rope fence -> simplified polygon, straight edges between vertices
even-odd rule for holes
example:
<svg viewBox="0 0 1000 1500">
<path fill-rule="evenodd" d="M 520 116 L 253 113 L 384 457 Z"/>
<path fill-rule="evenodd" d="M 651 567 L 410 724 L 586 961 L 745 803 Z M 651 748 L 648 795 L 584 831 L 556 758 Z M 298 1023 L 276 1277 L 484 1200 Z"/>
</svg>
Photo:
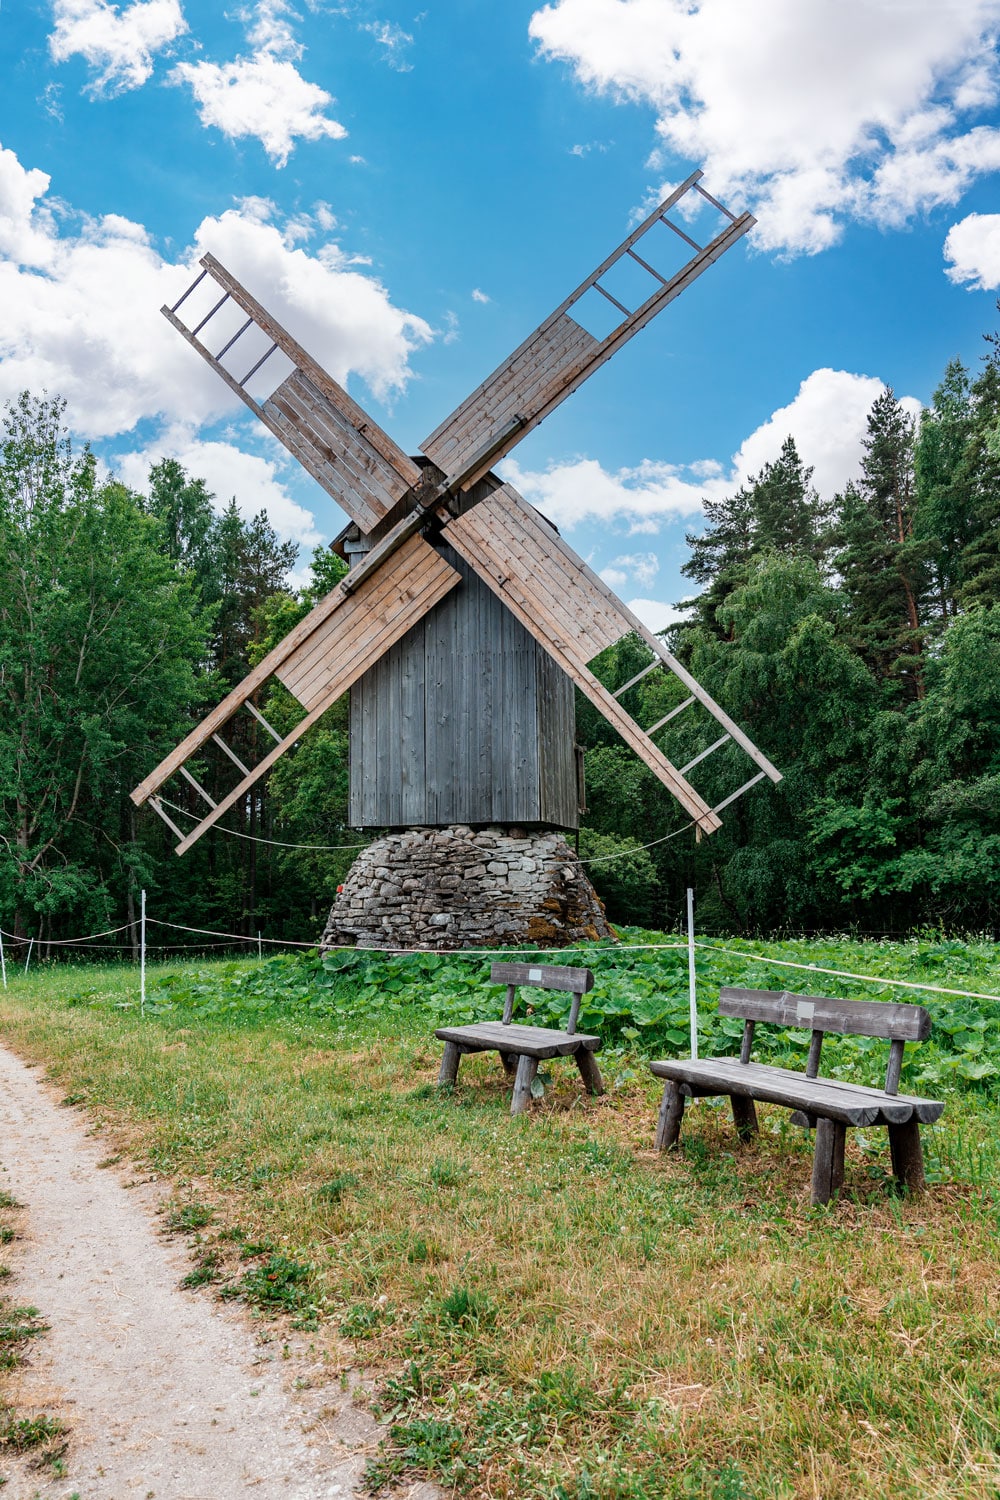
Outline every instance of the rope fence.
<svg viewBox="0 0 1000 1500">
<path fill-rule="evenodd" d="M 145 975 L 147 951 L 162 953 L 225 948 L 238 944 L 254 945 L 260 958 L 265 947 L 311 951 L 320 946 L 314 942 L 231 933 L 172 922 L 146 915 L 146 892 L 142 891 L 139 921 L 75 938 L 45 940 L 44 947 L 85 948 L 135 953 L 138 945 L 140 974 L 140 1011 L 145 1011 Z M 758 963 L 768 967 L 825 975 L 884 987 L 991 1002 L 1000 1006 L 1000 995 L 867 974 L 769 956 L 695 939 L 693 890 L 687 892 L 687 940 L 652 943 L 615 943 L 596 948 L 598 952 L 623 953 L 646 951 L 687 951 L 692 1057 L 697 1058 L 698 1032 L 695 952 L 715 952 L 748 963 Z M 465 948 L 457 949 L 363 946 L 329 951 L 377 953 L 387 957 L 440 955 L 455 958 L 508 957 L 512 954 L 550 954 L 551 948 Z M 0 974 L 4 990 L 8 985 L 5 943 L 28 947 L 23 973 L 28 973 L 34 948 L 43 945 L 39 939 L 14 935 L 0 928 Z M 147 942 L 147 926 L 220 940 L 196 945 Z M 106 944 L 101 940 L 131 931 L 139 928 L 138 943 Z M 558 949 L 560 958 L 579 953 L 593 955 L 595 944 Z"/>
<path fill-rule="evenodd" d="M 226 827 L 218 823 L 213 826 L 215 830 L 256 844 L 288 850 L 326 852 L 359 851 L 370 846 L 366 844 L 347 844 L 339 845 L 290 843 L 262 837 Z M 627 847 L 612 853 L 584 858 L 574 855 L 574 862 L 581 865 L 602 864 L 625 858 L 668 842 L 696 826 L 693 819 L 669 833 L 645 844 L 631 844 Z M 188 809 L 161 796 L 160 803 L 176 812 L 197 822 L 197 816 Z"/>
</svg>

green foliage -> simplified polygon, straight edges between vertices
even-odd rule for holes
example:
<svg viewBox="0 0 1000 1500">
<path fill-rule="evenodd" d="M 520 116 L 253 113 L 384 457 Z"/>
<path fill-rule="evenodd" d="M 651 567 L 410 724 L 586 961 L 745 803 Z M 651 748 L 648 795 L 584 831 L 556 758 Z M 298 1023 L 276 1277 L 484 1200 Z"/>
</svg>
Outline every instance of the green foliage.
<svg viewBox="0 0 1000 1500">
<path fill-rule="evenodd" d="M 931 1040 L 906 1051 L 903 1076 L 914 1088 L 973 1087 L 995 1092 L 1000 1078 L 1000 1008 L 978 1001 L 905 991 L 810 972 L 817 967 L 1000 995 L 1000 969 L 996 947 L 990 943 L 927 939 L 901 944 L 865 944 L 846 940 L 750 944 L 728 938 L 725 952 L 699 948 L 696 959 L 701 1055 L 723 1055 L 737 1051 L 743 1023 L 718 1017 L 716 1006 L 721 984 L 848 997 L 910 1000 L 927 1006 L 934 1020 Z M 494 1018 L 502 1012 L 504 987 L 489 985 L 489 958 L 428 953 L 393 956 L 344 949 L 328 956 L 279 956 L 260 963 L 219 965 L 168 975 L 148 986 L 147 1012 L 254 1026 L 269 1014 L 323 1018 L 345 1035 L 370 1027 L 391 1029 L 403 1018 L 428 1030 Z M 572 960 L 593 969 L 596 983 L 581 1005 L 579 1028 L 601 1035 L 607 1049 L 649 1056 L 686 1056 L 691 1044 L 686 947 L 681 943 L 639 929 L 623 935 L 623 940 L 650 944 L 634 950 L 600 942 L 572 950 Z M 880 1086 L 886 1063 L 885 1047 L 868 1039 L 830 1036 L 824 1045 L 824 1072 Z M 782 1066 L 803 1068 L 810 1037 L 806 1031 L 761 1026 L 755 1041 L 755 1057 Z M 565 1026 L 570 1000 L 557 992 L 523 988 L 518 1013 L 538 1025 Z M 429 1180 L 440 1189 L 461 1185 L 466 1169 L 448 1157 L 432 1162 Z M 802 970 L 775 968 L 769 958 L 803 965 Z M 318 1196 L 337 1197 L 347 1184 L 340 1185 Z"/>
<path fill-rule="evenodd" d="M 197 690 L 193 665 L 202 653 L 207 625 L 191 584 L 162 552 L 160 527 L 119 483 L 99 483 L 91 455 L 75 456 L 61 428 L 63 405 L 24 396 L 6 412 L 0 463 L 0 922 L 18 932 L 72 917 L 74 924 L 109 925 L 113 909 L 109 886 L 132 887 L 150 868 L 137 840 L 125 793 L 170 746 Z"/>
</svg>

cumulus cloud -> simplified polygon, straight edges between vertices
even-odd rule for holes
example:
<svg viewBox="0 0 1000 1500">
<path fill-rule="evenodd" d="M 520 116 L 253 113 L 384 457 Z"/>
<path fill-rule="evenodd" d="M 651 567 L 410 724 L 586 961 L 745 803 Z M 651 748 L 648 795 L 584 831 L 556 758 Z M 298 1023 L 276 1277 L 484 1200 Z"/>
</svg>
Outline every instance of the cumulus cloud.
<svg viewBox="0 0 1000 1500">
<path fill-rule="evenodd" d="M 825 368 L 814 371 L 801 385 L 793 401 L 778 410 L 743 442 L 732 463 L 739 484 L 758 473 L 766 462 L 775 460 L 787 435 L 794 436 L 803 463 L 814 468 L 813 483 L 821 495 L 831 496 L 841 490 L 848 479 L 856 475 L 861 458 L 867 416 L 875 400 L 885 389 L 884 383 L 876 377 Z M 914 397 L 901 397 L 903 407 L 915 418 L 921 413 L 921 403 Z"/>
<path fill-rule="evenodd" d="M 1000 215 L 972 213 L 951 227 L 947 235 L 944 247 L 945 260 L 951 262 L 945 273 L 954 283 L 967 285 L 972 290 L 991 290 L 1000 286 Z"/>
<path fill-rule="evenodd" d="M 119 454 L 112 462 L 113 471 L 128 485 L 139 491 L 145 491 L 151 466 L 164 458 L 176 459 L 190 475 L 204 479 L 220 511 L 235 497 L 242 515 L 249 520 L 263 509 L 281 539 L 294 541 L 304 547 L 313 547 L 321 541 L 313 515 L 291 498 L 281 477 L 281 463 L 248 452 L 227 441 L 205 441 L 190 428 L 174 426 L 166 429 L 155 441 L 142 449 Z"/>
<path fill-rule="evenodd" d="M 24 168 L 12 151 L 0 148 L 0 304 L 6 309 L 0 329 L 0 400 L 25 389 L 57 391 L 67 399 L 76 431 L 93 439 L 128 432 L 144 418 L 196 426 L 243 409 L 237 399 L 159 314 L 161 304 L 173 304 L 194 276 L 198 256 L 211 249 L 341 383 L 358 373 L 380 398 L 402 388 L 410 376 L 409 356 L 433 335 L 427 322 L 395 306 L 383 284 L 359 270 L 338 243 L 317 238 L 318 229 L 301 218 L 286 227 L 270 204 L 254 199 L 199 224 L 191 247 L 172 261 L 163 258 L 143 226 L 117 215 L 71 219 L 64 206 L 57 217 L 48 199 L 49 178 L 42 170 Z"/>
<path fill-rule="evenodd" d="M 850 217 L 897 225 L 918 211 L 956 202 L 973 178 L 1000 165 L 1000 129 L 976 121 L 976 115 L 995 105 L 1000 87 L 996 40 L 1000 19 L 1000 0 L 838 0 L 837 4 L 811 5 L 795 0 L 597 0 L 558 0 L 534 12 L 529 29 L 544 55 L 570 63 L 585 86 L 654 106 L 657 135 L 663 154 L 704 164 L 713 191 L 760 214 L 756 242 L 766 248 L 813 254 L 835 243 Z"/>
<path fill-rule="evenodd" d="M 203 125 L 219 128 L 229 139 L 258 138 L 275 166 L 283 167 L 298 140 L 342 139 L 348 134 L 345 127 L 325 113 L 335 100 L 325 89 L 303 78 L 297 65 L 304 51 L 293 30 L 295 14 L 285 0 L 262 0 L 247 16 L 249 54 L 221 64 L 204 59 L 179 64 L 171 71 L 171 82 L 190 87 Z"/>
<path fill-rule="evenodd" d="M 501 467 L 501 474 L 557 525 L 567 529 L 586 521 L 618 522 L 632 534 L 653 534 L 661 523 L 698 515 L 704 498 L 723 499 L 777 458 L 786 436 L 794 436 L 803 463 L 814 468 L 814 483 L 822 495 L 833 496 L 858 471 L 868 412 L 885 387 L 879 378 L 821 368 L 802 382 L 793 400 L 778 410 L 745 439 L 726 468 L 715 460 L 702 460 L 683 467 L 648 460 L 636 467 L 609 472 L 593 459 L 580 458 L 539 471 L 524 471 L 510 458 Z M 614 559 L 603 576 L 612 588 L 620 588 L 633 576 L 639 587 L 648 587 L 655 575 L 655 567 L 644 578 L 636 569 L 644 557 L 656 561 L 652 553 Z M 903 405 L 913 416 L 920 412 L 920 402 L 905 396 Z"/>
<path fill-rule="evenodd" d="M 178 0 L 137 0 L 123 8 L 102 0 L 53 0 L 54 29 L 48 40 L 53 61 L 64 62 L 76 55 L 82 55 L 94 74 L 87 89 L 96 94 L 115 94 L 140 87 L 151 75 L 156 55 L 188 29 Z"/>
<path fill-rule="evenodd" d="M 588 519 L 644 520 L 693 515 L 699 512 L 705 487 L 693 484 L 681 467 L 647 460 L 635 468 L 623 468 L 611 474 L 594 459 L 579 458 L 568 462 L 554 465 L 544 472 L 522 470 L 516 460 L 506 459 L 498 471 L 558 527 L 568 527 Z"/>
<path fill-rule="evenodd" d="M 341 139 L 347 136 L 346 127 L 323 113 L 334 100 L 328 92 L 303 78 L 294 62 L 264 54 L 219 65 L 206 61 L 178 64 L 171 76 L 175 81 L 190 86 L 203 125 L 218 127 L 228 138 L 256 137 L 276 166 L 283 167 L 298 140 Z"/>
</svg>

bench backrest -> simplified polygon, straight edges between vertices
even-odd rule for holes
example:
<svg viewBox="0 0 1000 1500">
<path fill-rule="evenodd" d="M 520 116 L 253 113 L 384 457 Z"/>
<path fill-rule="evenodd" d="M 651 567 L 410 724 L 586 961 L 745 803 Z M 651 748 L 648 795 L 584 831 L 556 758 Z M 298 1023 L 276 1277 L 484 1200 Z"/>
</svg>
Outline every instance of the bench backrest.
<svg viewBox="0 0 1000 1500">
<path fill-rule="evenodd" d="M 517 988 L 523 985 L 572 993 L 573 998 L 566 1032 L 571 1035 L 575 1033 L 582 996 L 592 989 L 594 981 L 593 973 L 585 968 L 550 965 L 533 965 L 509 962 L 498 962 L 491 965 L 491 983 L 507 985 L 507 993 L 502 1021 L 505 1026 L 511 1023 Z"/>
<path fill-rule="evenodd" d="M 924 1040 L 930 1035 L 931 1021 L 928 1011 L 919 1005 L 838 999 L 780 992 L 751 990 L 723 987 L 720 992 L 719 1010 L 721 1015 L 744 1018 L 745 1024 L 739 1061 L 749 1063 L 755 1025 L 758 1021 L 788 1027 L 807 1028 L 812 1034 L 806 1072 L 809 1077 L 817 1077 L 823 1036 L 827 1031 L 884 1038 L 891 1042 L 884 1092 L 895 1095 L 898 1088 L 904 1045 L 907 1040 Z"/>
</svg>

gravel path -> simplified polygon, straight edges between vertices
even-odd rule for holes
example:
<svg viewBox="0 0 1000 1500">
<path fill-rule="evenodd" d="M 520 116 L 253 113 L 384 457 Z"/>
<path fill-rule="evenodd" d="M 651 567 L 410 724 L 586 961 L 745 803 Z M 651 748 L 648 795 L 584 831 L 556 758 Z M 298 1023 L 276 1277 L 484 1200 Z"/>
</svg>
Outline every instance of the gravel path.
<svg viewBox="0 0 1000 1500">
<path fill-rule="evenodd" d="M 36 1306 L 51 1330 L 32 1347 L 22 1386 L 24 1404 L 62 1417 L 71 1430 L 65 1477 L 55 1479 L 3 1464 L 11 1479 L 2 1492 L 5 1500 L 162 1500 L 339 1500 L 357 1493 L 362 1471 L 379 1438 L 378 1426 L 338 1385 L 293 1396 L 284 1384 L 304 1367 L 280 1358 L 280 1345 L 257 1342 L 236 1310 L 217 1307 L 202 1293 L 181 1291 L 179 1283 L 192 1265 L 184 1245 L 158 1232 L 154 1211 L 161 1190 L 148 1184 L 126 1187 L 114 1170 L 97 1168 L 107 1149 L 87 1135 L 78 1112 L 61 1108 L 36 1072 L 0 1047 L 0 1185 L 27 1208 L 26 1230 L 13 1259 L 16 1299 Z M 438 1489 L 423 1483 L 409 1489 L 409 1500 L 434 1500 Z"/>
</svg>

